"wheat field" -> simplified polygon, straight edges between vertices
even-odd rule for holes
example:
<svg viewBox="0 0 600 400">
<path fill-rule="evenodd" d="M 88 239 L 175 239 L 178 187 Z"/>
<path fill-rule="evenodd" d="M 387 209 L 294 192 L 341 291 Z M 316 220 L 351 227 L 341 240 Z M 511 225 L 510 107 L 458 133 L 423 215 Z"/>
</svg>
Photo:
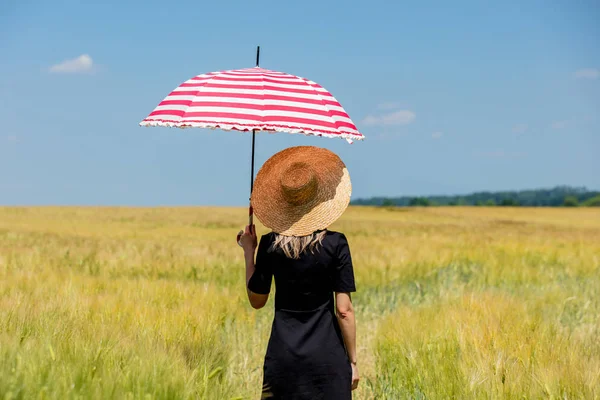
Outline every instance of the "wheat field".
<svg viewBox="0 0 600 400">
<path fill-rule="evenodd" d="M 272 297 L 264 310 L 252 310 L 245 298 L 243 257 L 233 238 L 246 220 L 245 208 L 1 207 L 0 212 L 0 399 L 258 399 L 262 376 L 262 364 L 273 315 Z M 354 399 L 592 399 L 600 397 L 600 210 L 455 207 L 395 209 L 351 207 L 331 229 L 346 232 L 353 255 L 358 292 L 353 296 L 358 324 L 358 358 L 362 379 Z M 259 224 L 259 234 L 268 232 Z"/>
</svg>

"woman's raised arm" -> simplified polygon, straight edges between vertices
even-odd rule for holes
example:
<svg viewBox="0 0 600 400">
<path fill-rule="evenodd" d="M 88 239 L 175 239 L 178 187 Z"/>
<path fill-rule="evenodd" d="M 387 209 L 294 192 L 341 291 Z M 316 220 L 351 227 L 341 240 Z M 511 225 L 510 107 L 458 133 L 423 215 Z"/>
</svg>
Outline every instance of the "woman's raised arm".
<svg viewBox="0 0 600 400">
<path fill-rule="evenodd" d="M 257 245 L 257 237 L 254 224 L 251 226 L 246 226 L 244 233 L 240 236 L 240 242 L 244 251 L 244 256 L 246 268 L 246 284 L 248 299 L 253 308 L 258 309 L 263 308 L 268 299 L 271 285 L 272 275 L 270 270 L 264 261 L 266 250 L 262 239 L 256 257 L 256 264 L 255 261 L 255 252 Z"/>
</svg>

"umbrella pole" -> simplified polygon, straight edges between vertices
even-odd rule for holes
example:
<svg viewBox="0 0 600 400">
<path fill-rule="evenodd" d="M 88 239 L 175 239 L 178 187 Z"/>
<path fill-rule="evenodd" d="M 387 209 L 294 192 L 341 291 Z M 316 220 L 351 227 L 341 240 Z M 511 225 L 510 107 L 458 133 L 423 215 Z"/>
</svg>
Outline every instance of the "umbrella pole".
<svg viewBox="0 0 600 400">
<path fill-rule="evenodd" d="M 252 226 L 253 224 L 253 210 L 251 202 L 251 198 L 253 190 L 254 176 L 254 172 L 255 140 L 255 136 L 256 130 L 253 129 L 252 134 L 252 143 L 251 164 L 251 171 L 250 188 L 250 192 L 249 219 L 249 225 Z"/>
<path fill-rule="evenodd" d="M 251 203 L 251 198 L 253 189 L 254 177 L 254 170 L 255 148 L 255 136 L 257 130 L 253 129 L 252 134 L 252 140 L 251 163 L 251 171 L 250 186 L 250 190 L 249 221 L 249 225 L 252 226 L 253 224 L 253 209 Z M 256 61 L 256 67 L 260 66 L 259 65 L 260 51 L 260 46 L 257 46 Z"/>
</svg>

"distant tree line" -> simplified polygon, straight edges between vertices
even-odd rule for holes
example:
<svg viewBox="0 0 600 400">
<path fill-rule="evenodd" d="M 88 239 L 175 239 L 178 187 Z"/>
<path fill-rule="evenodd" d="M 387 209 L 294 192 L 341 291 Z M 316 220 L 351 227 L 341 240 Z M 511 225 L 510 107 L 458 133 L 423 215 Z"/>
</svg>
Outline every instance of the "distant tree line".
<svg viewBox="0 0 600 400">
<path fill-rule="evenodd" d="M 501 206 L 548 207 L 555 207 L 600 206 L 600 191 L 590 191 L 585 188 L 561 186 L 550 189 L 540 189 L 516 191 L 490 192 L 479 192 L 466 195 L 430 196 L 422 196 L 414 197 L 410 196 L 394 197 L 377 197 L 353 200 L 351 204 L 356 205 L 366 205 L 390 207 L 395 206 L 409 207 L 414 206 Z"/>
</svg>

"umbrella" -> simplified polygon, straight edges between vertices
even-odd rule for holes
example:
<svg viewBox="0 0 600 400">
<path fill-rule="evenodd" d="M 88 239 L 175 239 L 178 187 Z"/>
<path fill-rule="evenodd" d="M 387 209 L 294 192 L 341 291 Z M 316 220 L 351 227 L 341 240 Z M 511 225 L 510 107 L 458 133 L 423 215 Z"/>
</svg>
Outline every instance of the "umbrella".
<svg viewBox="0 0 600 400">
<path fill-rule="evenodd" d="M 281 72 L 259 68 L 260 47 L 257 47 L 256 67 L 207 73 L 189 79 L 172 91 L 139 125 L 144 126 L 160 126 L 184 128 L 192 127 L 252 132 L 250 196 L 253 190 L 254 172 L 255 133 L 259 131 L 297 133 L 332 138 L 343 138 L 350 142 L 364 138 L 341 105 L 325 88 L 310 80 Z M 253 213 L 250 205 L 249 214 L 249 224 L 253 225 Z"/>
</svg>

